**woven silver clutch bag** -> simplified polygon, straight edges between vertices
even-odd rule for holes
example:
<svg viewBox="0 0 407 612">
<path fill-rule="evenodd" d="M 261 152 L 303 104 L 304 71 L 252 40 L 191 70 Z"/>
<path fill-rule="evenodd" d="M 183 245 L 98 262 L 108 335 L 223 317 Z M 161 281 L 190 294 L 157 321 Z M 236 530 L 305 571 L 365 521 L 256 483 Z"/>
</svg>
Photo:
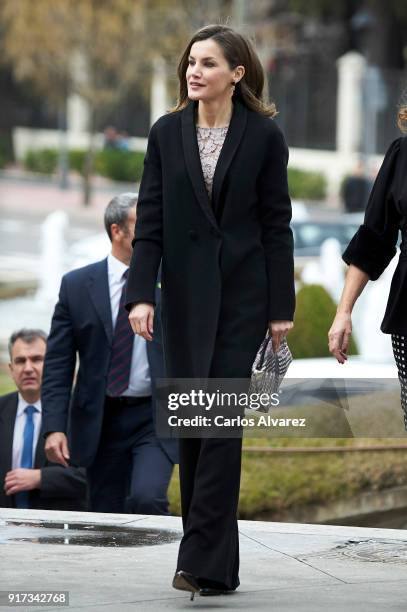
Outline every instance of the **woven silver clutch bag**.
<svg viewBox="0 0 407 612">
<path fill-rule="evenodd" d="M 258 351 L 254 362 L 252 368 L 251 378 L 249 390 L 249 394 L 256 393 L 256 394 L 265 393 L 270 395 L 279 391 L 283 379 L 293 358 L 285 337 L 281 341 L 278 351 L 274 352 L 272 345 L 272 339 L 268 332 Z M 268 406 L 261 405 L 258 411 L 263 412 L 268 412 Z"/>
</svg>

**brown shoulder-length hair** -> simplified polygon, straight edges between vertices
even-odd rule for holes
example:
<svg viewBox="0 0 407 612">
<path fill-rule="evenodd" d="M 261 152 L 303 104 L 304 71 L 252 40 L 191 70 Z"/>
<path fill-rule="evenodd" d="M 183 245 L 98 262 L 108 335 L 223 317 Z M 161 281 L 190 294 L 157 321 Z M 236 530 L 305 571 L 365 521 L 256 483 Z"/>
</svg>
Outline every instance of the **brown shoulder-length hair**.
<svg viewBox="0 0 407 612">
<path fill-rule="evenodd" d="M 185 49 L 180 59 L 177 70 L 179 82 L 179 97 L 176 105 L 169 112 L 179 111 L 186 107 L 189 101 L 187 91 L 186 73 L 188 66 L 190 51 L 193 44 L 198 41 L 213 39 L 221 48 L 225 58 L 231 70 L 242 64 L 246 70 L 242 79 L 236 85 L 233 97 L 238 98 L 250 109 L 268 117 L 276 116 L 277 111 L 274 103 L 268 104 L 263 97 L 263 92 L 265 79 L 262 65 L 256 52 L 250 40 L 230 27 L 222 25 L 208 25 L 195 32 Z"/>
<path fill-rule="evenodd" d="M 407 105 L 404 104 L 399 108 L 398 113 L 398 120 L 397 122 L 398 126 L 403 133 L 407 133 Z"/>
</svg>

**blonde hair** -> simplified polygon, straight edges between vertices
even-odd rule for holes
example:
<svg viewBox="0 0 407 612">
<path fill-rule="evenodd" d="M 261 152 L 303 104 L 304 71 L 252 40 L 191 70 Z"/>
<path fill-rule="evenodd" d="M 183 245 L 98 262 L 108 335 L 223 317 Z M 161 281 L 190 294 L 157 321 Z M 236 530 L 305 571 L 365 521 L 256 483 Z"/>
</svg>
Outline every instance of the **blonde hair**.
<svg viewBox="0 0 407 612">
<path fill-rule="evenodd" d="M 397 124 L 400 129 L 403 133 L 407 133 L 407 105 L 404 105 L 399 108 Z"/>
</svg>

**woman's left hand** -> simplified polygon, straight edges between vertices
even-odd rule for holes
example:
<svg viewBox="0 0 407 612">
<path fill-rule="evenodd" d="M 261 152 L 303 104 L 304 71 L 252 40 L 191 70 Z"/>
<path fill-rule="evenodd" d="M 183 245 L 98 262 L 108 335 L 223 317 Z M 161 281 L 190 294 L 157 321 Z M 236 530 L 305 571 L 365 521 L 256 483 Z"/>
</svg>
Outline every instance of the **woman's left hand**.
<svg viewBox="0 0 407 612">
<path fill-rule="evenodd" d="M 274 352 L 278 351 L 281 341 L 286 335 L 294 326 L 293 321 L 286 321 L 276 320 L 269 322 L 269 333 L 272 338 L 272 346 Z"/>
</svg>

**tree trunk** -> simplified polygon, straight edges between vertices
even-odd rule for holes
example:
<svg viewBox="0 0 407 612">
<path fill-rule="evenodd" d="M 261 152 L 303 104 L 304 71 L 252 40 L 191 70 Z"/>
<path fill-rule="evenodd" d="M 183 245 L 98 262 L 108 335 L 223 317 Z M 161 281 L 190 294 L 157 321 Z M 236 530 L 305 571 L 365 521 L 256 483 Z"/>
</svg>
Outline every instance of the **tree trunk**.
<svg viewBox="0 0 407 612">
<path fill-rule="evenodd" d="M 68 174 L 69 170 L 69 163 L 67 141 L 67 131 L 66 108 L 66 100 L 60 103 L 58 110 L 58 124 L 59 138 L 58 161 L 59 188 L 63 190 L 67 189 L 69 186 Z"/>
<path fill-rule="evenodd" d="M 91 204 L 92 190 L 92 179 L 94 167 L 95 151 L 95 109 L 91 107 L 89 122 L 89 147 L 84 160 L 83 177 L 83 205 L 86 207 Z"/>
</svg>

